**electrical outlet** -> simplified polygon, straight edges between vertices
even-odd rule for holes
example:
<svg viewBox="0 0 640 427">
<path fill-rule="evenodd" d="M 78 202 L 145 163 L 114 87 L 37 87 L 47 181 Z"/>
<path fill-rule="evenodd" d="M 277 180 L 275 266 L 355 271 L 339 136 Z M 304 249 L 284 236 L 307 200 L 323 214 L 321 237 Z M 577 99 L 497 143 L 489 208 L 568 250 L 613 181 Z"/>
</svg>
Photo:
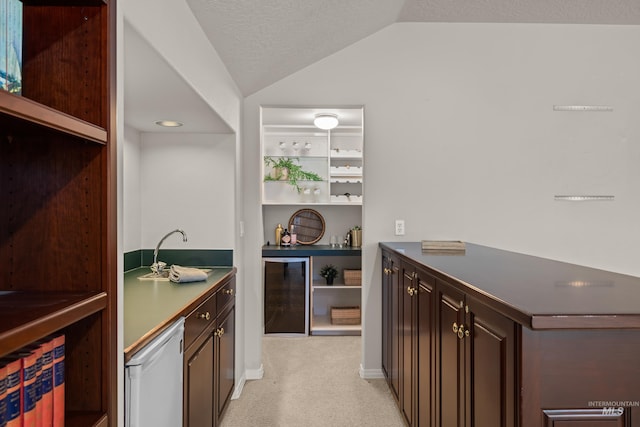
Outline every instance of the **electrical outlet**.
<svg viewBox="0 0 640 427">
<path fill-rule="evenodd" d="M 404 220 L 395 220 L 395 235 L 399 236 L 400 235 L 405 235 L 405 224 Z"/>
</svg>

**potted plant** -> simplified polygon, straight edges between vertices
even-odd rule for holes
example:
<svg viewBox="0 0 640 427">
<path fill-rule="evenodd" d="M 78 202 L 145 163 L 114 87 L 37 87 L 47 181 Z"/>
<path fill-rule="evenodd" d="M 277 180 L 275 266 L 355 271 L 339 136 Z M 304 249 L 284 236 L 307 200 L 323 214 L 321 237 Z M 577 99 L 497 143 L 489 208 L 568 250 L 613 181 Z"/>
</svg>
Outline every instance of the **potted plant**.
<svg viewBox="0 0 640 427">
<path fill-rule="evenodd" d="M 338 275 L 338 271 L 336 267 L 335 266 L 331 264 L 327 264 L 322 267 L 320 271 L 320 276 L 326 279 L 327 286 L 328 285 L 332 285 L 333 283 L 333 279 Z"/>
<path fill-rule="evenodd" d="M 272 167 L 273 173 L 269 174 L 264 177 L 264 181 L 288 181 L 289 184 L 295 187 L 298 193 L 300 193 L 302 189 L 297 182 L 302 181 L 321 181 L 324 179 L 316 173 L 303 170 L 301 165 L 297 164 L 298 159 L 296 158 L 283 157 L 275 158 L 267 156 L 263 158 L 265 165 Z"/>
</svg>

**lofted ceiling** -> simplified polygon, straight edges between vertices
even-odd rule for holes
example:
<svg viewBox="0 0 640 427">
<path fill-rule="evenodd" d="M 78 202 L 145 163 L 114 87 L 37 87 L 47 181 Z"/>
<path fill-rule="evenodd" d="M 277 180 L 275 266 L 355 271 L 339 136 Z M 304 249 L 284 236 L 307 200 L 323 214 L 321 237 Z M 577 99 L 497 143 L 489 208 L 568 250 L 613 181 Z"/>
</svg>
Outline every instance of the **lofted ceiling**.
<svg viewBox="0 0 640 427">
<path fill-rule="evenodd" d="M 640 25 L 640 0 L 634 0 L 233 0 L 186 0 L 189 6 L 244 96 L 249 95 L 396 22 L 458 22 Z M 152 124 L 155 120 L 186 117 L 184 127 L 168 131 L 226 133 L 231 131 L 219 118 L 161 57 L 155 53 L 134 30 L 125 27 L 125 123 L 141 131 L 167 131 Z"/>
</svg>

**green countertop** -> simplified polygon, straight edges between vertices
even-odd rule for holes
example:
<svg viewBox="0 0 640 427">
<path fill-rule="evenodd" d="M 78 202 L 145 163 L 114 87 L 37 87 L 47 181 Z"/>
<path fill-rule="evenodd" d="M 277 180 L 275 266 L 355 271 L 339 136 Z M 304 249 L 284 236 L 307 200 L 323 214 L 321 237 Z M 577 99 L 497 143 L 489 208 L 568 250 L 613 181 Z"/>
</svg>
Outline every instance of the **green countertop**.
<svg viewBox="0 0 640 427">
<path fill-rule="evenodd" d="M 141 280 L 137 277 L 150 272 L 149 267 L 142 267 L 126 272 L 124 276 L 124 342 L 125 362 L 129 360 L 135 353 L 180 317 L 187 314 L 201 302 L 205 297 L 213 292 L 218 284 L 235 271 L 235 267 L 205 267 L 213 269 L 206 281 L 183 283 L 176 283 L 168 281 Z"/>
</svg>

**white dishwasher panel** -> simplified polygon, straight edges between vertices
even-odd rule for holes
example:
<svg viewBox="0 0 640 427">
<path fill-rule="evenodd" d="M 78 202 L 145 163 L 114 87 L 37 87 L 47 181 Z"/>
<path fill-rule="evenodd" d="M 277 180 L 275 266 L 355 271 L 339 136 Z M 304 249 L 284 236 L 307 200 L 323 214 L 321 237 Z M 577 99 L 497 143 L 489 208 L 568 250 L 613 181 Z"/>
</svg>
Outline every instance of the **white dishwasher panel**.
<svg viewBox="0 0 640 427">
<path fill-rule="evenodd" d="M 183 352 L 184 318 L 180 318 L 160 335 L 138 352 L 134 356 L 126 365 L 125 374 L 125 427 L 174 427 L 182 425 L 183 411 Z"/>
</svg>

